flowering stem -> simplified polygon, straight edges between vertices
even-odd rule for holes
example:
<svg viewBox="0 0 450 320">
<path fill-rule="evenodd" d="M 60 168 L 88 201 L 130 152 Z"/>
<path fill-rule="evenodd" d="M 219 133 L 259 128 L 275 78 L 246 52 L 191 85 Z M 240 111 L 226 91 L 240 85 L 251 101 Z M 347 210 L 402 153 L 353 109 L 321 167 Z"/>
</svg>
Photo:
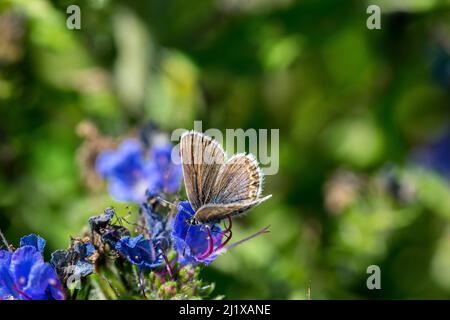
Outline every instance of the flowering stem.
<svg viewBox="0 0 450 320">
<path fill-rule="evenodd" d="M 205 253 L 199 256 L 198 259 L 201 260 L 205 259 L 211 255 L 213 253 L 214 249 L 214 242 L 212 234 L 210 229 L 207 225 L 208 239 L 208 247 Z"/>
<path fill-rule="evenodd" d="M 162 256 L 165 262 L 166 266 L 168 272 L 170 277 L 173 278 L 173 270 L 171 265 L 169 261 L 167 256 L 163 250 L 161 248 L 162 254 Z"/>
<path fill-rule="evenodd" d="M 70 297 L 71 300 L 75 300 L 77 299 L 78 293 L 80 290 L 79 290 L 75 288 L 73 291 L 72 295 Z"/>
<path fill-rule="evenodd" d="M 138 272 L 137 275 L 139 283 L 140 288 L 142 292 L 143 297 L 146 299 L 147 299 L 147 297 L 145 293 L 145 290 L 143 278 L 143 270 L 140 268 L 138 268 Z"/>
<path fill-rule="evenodd" d="M 0 236 L 2 240 L 8 251 L 12 252 L 12 249 L 10 248 L 8 243 L 6 239 L 1 230 L 0 231 Z"/>
<path fill-rule="evenodd" d="M 112 290 L 118 299 L 120 297 L 120 293 L 118 291 L 106 277 L 102 274 L 100 274 L 100 278 L 106 282 Z"/>
</svg>

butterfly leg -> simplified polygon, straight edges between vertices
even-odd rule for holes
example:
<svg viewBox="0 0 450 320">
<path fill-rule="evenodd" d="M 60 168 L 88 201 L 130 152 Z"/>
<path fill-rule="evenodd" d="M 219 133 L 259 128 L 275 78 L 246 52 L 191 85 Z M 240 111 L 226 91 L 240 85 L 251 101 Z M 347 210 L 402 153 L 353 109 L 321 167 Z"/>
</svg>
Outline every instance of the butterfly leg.
<svg viewBox="0 0 450 320">
<path fill-rule="evenodd" d="M 229 232 L 231 232 L 232 224 L 232 220 L 230 216 L 227 216 L 228 224 L 228 225 L 223 233 L 225 234 Z"/>
<path fill-rule="evenodd" d="M 226 240 L 222 242 L 218 248 L 214 251 L 218 251 L 220 250 L 231 240 L 232 236 L 232 220 L 230 216 L 227 217 L 228 221 L 228 225 L 226 229 L 223 233 L 223 234 L 226 238 Z"/>
</svg>

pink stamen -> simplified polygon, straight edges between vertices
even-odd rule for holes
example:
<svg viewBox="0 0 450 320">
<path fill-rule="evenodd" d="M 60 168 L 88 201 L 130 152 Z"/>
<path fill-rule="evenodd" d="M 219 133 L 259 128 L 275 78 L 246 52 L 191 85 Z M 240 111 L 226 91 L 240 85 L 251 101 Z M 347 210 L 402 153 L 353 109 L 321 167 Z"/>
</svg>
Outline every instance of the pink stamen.
<svg viewBox="0 0 450 320">
<path fill-rule="evenodd" d="M 231 232 L 232 224 L 232 220 L 230 216 L 227 217 L 229 223 L 227 228 L 226 229 L 223 233 L 226 233 Z"/>
<path fill-rule="evenodd" d="M 34 300 L 24 292 L 17 288 L 18 287 L 14 285 L 13 288 L 14 292 L 15 291 L 24 297 L 28 300 Z"/>
<path fill-rule="evenodd" d="M 214 242 L 213 237 L 211 231 L 209 227 L 207 227 L 208 237 L 208 247 L 205 253 L 200 255 L 198 258 L 199 260 L 203 260 L 210 256 L 213 253 L 214 249 Z"/>
<path fill-rule="evenodd" d="M 161 248 L 162 254 L 162 256 L 165 262 L 166 266 L 168 272 L 170 277 L 173 278 L 173 270 L 171 265 L 169 261 L 167 256 L 163 250 Z"/>
<path fill-rule="evenodd" d="M 213 253 L 217 252 L 223 248 L 230 241 L 232 237 L 232 221 L 231 217 L 227 217 L 229 223 L 225 230 L 226 231 L 220 232 L 221 235 L 226 237 L 226 240 L 221 243 L 215 250 L 214 247 L 214 241 L 209 227 L 208 230 L 207 228 L 209 241 L 207 251 L 203 254 L 198 257 L 199 260 L 203 260 L 207 258 L 213 254 Z"/>
<path fill-rule="evenodd" d="M 230 241 L 232 237 L 232 233 L 231 229 L 228 231 L 228 235 L 225 235 L 227 238 L 222 244 L 218 246 L 214 252 L 216 252 L 220 250 Z"/>
</svg>

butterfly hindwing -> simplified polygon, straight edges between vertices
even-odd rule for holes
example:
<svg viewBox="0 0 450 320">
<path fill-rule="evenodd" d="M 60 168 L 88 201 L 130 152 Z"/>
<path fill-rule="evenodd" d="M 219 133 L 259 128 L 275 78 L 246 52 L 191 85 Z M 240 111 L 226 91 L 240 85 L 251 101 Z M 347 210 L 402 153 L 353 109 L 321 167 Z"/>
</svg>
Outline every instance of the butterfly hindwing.
<svg viewBox="0 0 450 320">
<path fill-rule="evenodd" d="M 221 168 L 220 175 L 214 186 L 215 191 L 213 192 L 216 196 L 212 199 L 214 204 L 222 203 L 224 204 L 242 202 L 252 202 L 259 198 L 262 190 L 263 175 L 256 160 L 253 155 L 237 154 L 229 159 L 223 167 Z"/>
<path fill-rule="evenodd" d="M 258 199 L 254 201 L 246 202 L 241 202 L 225 204 L 207 204 L 198 209 L 195 215 L 195 219 L 201 223 L 214 223 L 219 221 L 227 217 L 230 217 L 240 215 L 246 212 L 252 208 L 269 199 L 272 196 L 270 195 L 263 198 Z"/>
</svg>

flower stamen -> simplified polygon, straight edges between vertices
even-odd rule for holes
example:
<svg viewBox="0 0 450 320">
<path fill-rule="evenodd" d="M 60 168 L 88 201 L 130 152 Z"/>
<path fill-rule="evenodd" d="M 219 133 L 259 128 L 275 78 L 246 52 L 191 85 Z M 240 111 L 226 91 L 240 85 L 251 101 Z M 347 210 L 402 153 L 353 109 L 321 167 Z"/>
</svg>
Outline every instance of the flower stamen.
<svg viewBox="0 0 450 320">
<path fill-rule="evenodd" d="M 34 300 L 31 297 L 24 292 L 17 288 L 18 287 L 14 285 L 13 288 L 13 290 L 17 292 L 19 294 L 26 298 L 28 300 Z"/>
<path fill-rule="evenodd" d="M 210 229 L 208 225 L 206 228 L 208 233 L 208 238 L 207 236 L 208 242 L 208 247 L 205 253 L 200 255 L 198 258 L 199 260 L 203 260 L 210 256 L 214 251 L 214 242 L 212 234 Z"/>
</svg>

